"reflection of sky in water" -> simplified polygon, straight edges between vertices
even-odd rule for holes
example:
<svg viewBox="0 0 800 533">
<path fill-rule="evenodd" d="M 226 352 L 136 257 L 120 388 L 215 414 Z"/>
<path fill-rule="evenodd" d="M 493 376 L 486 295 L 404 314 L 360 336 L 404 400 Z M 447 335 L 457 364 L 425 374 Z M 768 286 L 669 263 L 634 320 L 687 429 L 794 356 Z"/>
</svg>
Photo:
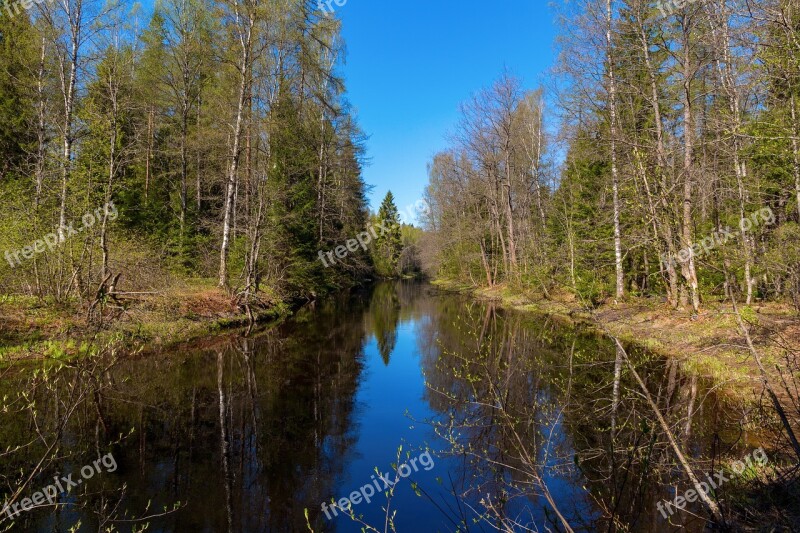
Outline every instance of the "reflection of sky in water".
<svg viewBox="0 0 800 533">
<path fill-rule="evenodd" d="M 420 321 L 413 319 L 399 322 L 397 329 L 396 345 L 391 353 L 389 365 L 385 364 L 374 335 L 370 335 L 364 351 L 365 367 L 356 397 L 355 425 L 358 434 L 352 457 L 345 466 L 346 474 L 336 484 L 336 498 L 347 497 L 369 481 L 376 468 L 389 473 L 391 464 L 396 462 L 398 446 L 403 445 L 403 462 L 409 450 L 413 459 L 429 444 L 433 450 L 441 450 L 446 444 L 425 421 L 437 416 L 424 397 L 426 389 L 422 372 L 418 346 L 420 337 L 419 324 L 430 317 L 420 317 Z M 462 458 L 444 457 L 436 454 L 434 468 L 428 472 L 421 468 L 406 480 L 401 480 L 392 499 L 390 511 L 397 511 L 395 522 L 399 532 L 408 531 L 413 527 L 418 531 L 454 531 L 459 521 L 457 508 L 466 509 L 465 518 L 472 519 L 476 514 L 459 505 L 448 489 L 452 481 L 464 490 L 463 479 L 464 467 Z M 570 513 L 576 507 L 583 507 L 579 511 L 588 512 L 579 502 L 586 500 L 578 480 L 559 475 L 546 474 L 545 481 L 563 512 Z M 373 498 L 371 503 L 362 502 L 354 507 L 356 515 L 362 515 L 365 522 L 382 531 L 385 518 L 386 497 L 382 495 Z M 546 502 L 517 499 L 507 507 L 510 516 L 527 517 L 525 523 L 532 519 L 539 524 L 547 523 L 541 506 Z M 360 525 L 341 514 L 334 521 L 338 532 L 360 531 Z M 567 443 L 559 423 L 552 431 L 552 440 L 561 447 Z M 415 481 L 423 491 L 423 497 L 416 496 L 409 481 Z M 551 459 L 548 464 L 553 465 L 560 461 Z M 477 498 L 469 503 L 477 506 Z"/>
</svg>

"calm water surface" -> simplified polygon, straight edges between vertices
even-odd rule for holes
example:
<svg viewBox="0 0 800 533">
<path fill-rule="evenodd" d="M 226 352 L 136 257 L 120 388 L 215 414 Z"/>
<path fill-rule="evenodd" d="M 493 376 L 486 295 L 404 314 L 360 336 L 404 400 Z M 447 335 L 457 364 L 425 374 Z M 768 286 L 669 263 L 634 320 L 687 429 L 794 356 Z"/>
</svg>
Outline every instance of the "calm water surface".
<svg viewBox="0 0 800 533">
<path fill-rule="evenodd" d="M 492 525 L 475 521 L 490 506 L 496 514 L 533 530 L 558 530 L 558 520 L 542 492 L 545 485 L 557 507 L 577 531 L 611 530 L 609 516 L 636 531 L 702 530 L 702 524 L 686 512 L 665 522 L 655 509 L 656 501 L 673 497 L 681 474 L 669 466 L 671 456 L 631 380 L 623 372 L 615 388 L 613 377 L 621 365 L 611 342 L 540 317 L 510 312 L 435 291 L 426 284 L 396 282 L 313 305 L 275 329 L 210 338 L 181 349 L 127 357 L 110 367 L 60 370 L 71 375 L 56 391 L 40 397 L 42 425 L 58 433 L 65 457 L 32 482 L 28 494 L 47 485 L 56 473 L 79 475 L 80 468 L 103 453 L 112 452 L 118 469 L 96 475 L 61 500 L 63 508 L 23 514 L 11 529 L 22 531 L 138 531 L 147 523 L 150 531 L 308 532 L 307 519 L 315 531 L 360 531 L 362 526 L 344 515 L 326 517 L 321 503 L 344 497 L 373 481 L 376 468 L 396 480 L 393 465 L 429 453 L 430 460 L 399 482 L 391 500 L 380 494 L 353 507 L 365 522 L 384 532 L 387 504 L 399 532 L 494 531 Z M 681 377 L 676 366 L 640 353 L 641 371 L 692 456 L 699 457 L 743 443 L 720 402 L 701 382 Z M 2 445 L 35 439 L 36 429 L 24 415 L 6 414 Z M 1 463 L 7 485 L 36 462 L 41 442 L 23 457 Z M 101 389 L 69 415 L 64 412 L 77 382 L 103 383 Z M 29 368 L 8 377 L 4 387 L 16 387 L 33 379 Z M 484 396 L 495 398 L 513 417 L 500 416 L 496 405 L 484 405 Z M 530 460 L 540 466 L 541 483 L 530 481 Z M 520 448 L 530 454 L 528 463 L 520 458 Z"/>
</svg>

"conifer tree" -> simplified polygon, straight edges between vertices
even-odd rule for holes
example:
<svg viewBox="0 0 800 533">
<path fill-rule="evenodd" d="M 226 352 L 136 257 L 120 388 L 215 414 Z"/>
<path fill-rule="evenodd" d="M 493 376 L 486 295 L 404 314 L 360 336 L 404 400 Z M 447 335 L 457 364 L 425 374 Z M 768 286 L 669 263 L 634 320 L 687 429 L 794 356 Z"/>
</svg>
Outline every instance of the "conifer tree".
<svg viewBox="0 0 800 533">
<path fill-rule="evenodd" d="M 383 229 L 377 240 L 377 256 L 375 260 L 377 270 L 380 275 L 391 277 L 399 274 L 398 268 L 400 256 L 402 251 L 402 240 L 399 213 L 392 192 L 388 191 L 378 211 L 378 224 L 382 224 Z"/>
</svg>

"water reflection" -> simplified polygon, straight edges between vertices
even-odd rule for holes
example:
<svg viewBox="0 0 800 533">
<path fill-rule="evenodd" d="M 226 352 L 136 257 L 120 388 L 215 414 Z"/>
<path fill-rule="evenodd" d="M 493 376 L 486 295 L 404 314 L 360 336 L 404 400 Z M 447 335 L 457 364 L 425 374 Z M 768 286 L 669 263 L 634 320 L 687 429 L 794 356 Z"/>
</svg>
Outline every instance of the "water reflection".
<svg viewBox="0 0 800 533">
<path fill-rule="evenodd" d="M 438 452 L 435 470 L 412 475 L 417 491 L 409 483 L 399 488 L 391 503 L 399 531 L 476 531 L 540 529 L 635 530 L 702 529 L 703 521 L 683 512 L 667 524 L 656 512 L 656 502 L 673 496 L 672 484 L 681 479 L 666 441 L 614 344 L 593 334 L 543 318 L 509 312 L 454 296 L 437 294 L 424 284 L 397 282 L 311 306 L 281 326 L 249 336 L 230 334 L 169 352 L 119 358 L 108 355 L 48 370 L 20 367 L 7 370 L 0 393 L 18 399 L 1 417 L 2 449 L 23 447 L 0 457 L 3 488 L 9 494 L 45 458 L 25 494 L 37 491 L 56 472 L 71 473 L 106 450 L 113 451 L 120 468 L 61 499 L 62 507 L 25 513 L 13 527 L 21 531 L 66 531 L 80 522 L 82 531 L 110 527 L 129 532 L 149 523 L 149 531 L 307 531 L 305 512 L 315 531 L 360 531 L 349 518 L 325 519 L 320 504 L 347 495 L 397 460 L 398 445 L 408 451 L 429 446 Z M 684 379 L 675 364 L 633 352 L 632 357 L 665 416 L 697 464 L 741 440 L 714 395 L 701 381 Z M 383 531 L 386 500 L 379 498 L 356 511 Z"/>
<path fill-rule="evenodd" d="M 697 504 L 667 521 L 654 511 L 659 500 L 674 498 L 676 483 L 687 489 L 666 436 L 644 394 L 650 394 L 684 450 L 700 472 L 711 472 L 713 464 L 708 458 L 718 458 L 718 452 L 742 448 L 741 424 L 734 411 L 719 404 L 722 400 L 697 379 L 680 377 L 675 361 L 666 361 L 635 350 L 627 350 L 646 386 L 640 387 L 623 361 L 627 355 L 613 342 L 576 327 L 559 325 L 546 318 L 501 311 L 490 306 L 464 305 L 456 318 L 443 307 L 426 327 L 427 353 L 423 363 L 431 386 L 430 402 L 445 415 L 438 428 L 454 450 L 471 458 L 464 497 L 477 492 L 486 495 L 482 504 L 491 520 L 503 530 L 542 527 L 555 529 L 658 531 L 678 530 L 703 531 L 705 511 Z"/>
<path fill-rule="evenodd" d="M 398 285 L 390 283 L 384 283 L 379 285 L 373 290 L 369 311 L 366 315 L 367 331 L 376 337 L 379 351 L 384 362 L 388 366 L 390 362 L 391 353 L 395 350 L 397 339 L 397 327 L 399 322 L 401 306 L 398 293 Z"/>
</svg>

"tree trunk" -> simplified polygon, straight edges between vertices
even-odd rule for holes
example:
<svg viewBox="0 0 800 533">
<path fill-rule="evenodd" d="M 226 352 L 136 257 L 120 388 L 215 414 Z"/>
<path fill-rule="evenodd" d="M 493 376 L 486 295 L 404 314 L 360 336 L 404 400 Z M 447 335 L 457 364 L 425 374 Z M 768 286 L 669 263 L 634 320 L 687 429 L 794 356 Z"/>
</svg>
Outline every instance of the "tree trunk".
<svg viewBox="0 0 800 533">
<path fill-rule="evenodd" d="M 36 188 L 34 210 L 34 229 L 39 235 L 40 212 L 45 174 L 47 151 L 47 125 L 45 83 L 47 50 L 47 38 L 42 37 L 40 53 L 40 59 L 37 76 L 37 151 L 35 169 Z M 39 269 L 38 257 L 35 257 L 33 262 L 37 295 L 42 297 L 43 293 Z"/>
<path fill-rule="evenodd" d="M 534 180 L 536 200 L 542 226 L 543 230 L 546 228 L 546 218 L 543 206 L 541 179 L 541 165 L 543 146 L 543 120 L 544 106 L 543 102 L 540 102 L 538 113 L 539 118 L 537 136 L 536 134 L 537 146 L 537 152 L 533 170 L 534 174 Z"/>
<path fill-rule="evenodd" d="M 722 60 L 716 59 L 717 68 L 723 88 L 727 94 L 732 123 L 733 149 L 732 153 L 734 170 L 737 182 L 740 220 L 746 219 L 747 192 L 744 185 L 747 179 L 747 172 L 746 163 L 740 158 L 741 142 L 741 114 L 739 97 L 734 75 L 731 71 L 732 67 L 732 57 L 730 46 L 729 26 L 723 0 L 720 10 L 721 16 L 721 34 L 717 36 L 717 29 L 713 19 L 713 15 L 709 17 L 712 30 L 722 50 Z M 746 304 L 751 305 L 755 281 L 752 276 L 752 251 L 751 240 L 745 228 L 740 223 L 740 229 L 745 262 L 744 271 L 746 290 Z"/>
<path fill-rule="evenodd" d="M 656 77 L 653 68 L 650 53 L 650 45 L 643 24 L 639 25 L 642 47 L 650 84 L 651 96 L 651 105 L 653 110 L 656 139 L 656 170 L 659 181 L 659 204 L 663 215 L 655 217 L 662 227 L 664 246 L 663 250 L 668 260 L 666 262 L 662 261 L 667 273 L 667 299 L 672 308 L 677 308 L 679 304 L 678 287 L 678 277 L 673 260 L 675 256 L 673 227 L 669 215 L 670 211 L 666 195 L 668 188 L 666 180 L 667 159 L 665 150 L 661 108 Z"/>
<path fill-rule="evenodd" d="M 154 106 L 151 105 L 148 115 L 148 126 L 146 152 L 145 175 L 144 202 L 145 206 L 148 206 L 149 196 L 149 190 L 151 181 L 153 144 L 154 136 L 154 115 L 155 111 Z"/>
<path fill-rule="evenodd" d="M 618 300 L 624 297 L 624 274 L 622 262 L 622 254 L 620 220 L 619 185 L 619 179 L 617 163 L 617 107 L 616 82 L 614 72 L 614 64 L 612 34 L 613 15 L 612 6 L 612 0 L 606 0 L 606 33 L 607 57 L 609 77 L 608 84 L 610 118 L 611 165 L 613 196 L 613 213 L 616 281 L 616 296 Z"/>
<path fill-rule="evenodd" d="M 181 124 L 181 145 L 180 150 L 181 166 L 180 189 L 180 240 L 181 254 L 183 254 L 186 219 L 188 200 L 188 119 L 189 110 L 188 95 L 184 92 L 182 105 Z"/>
<path fill-rule="evenodd" d="M 317 207 L 319 211 L 319 242 L 322 243 L 324 239 L 325 195 L 327 178 L 327 163 L 326 159 L 327 149 L 327 145 L 325 137 L 326 133 L 326 108 L 327 104 L 324 100 L 327 94 L 329 83 L 329 74 L 333 69 L 336 59 L 336 55 L 331 49 L 330 54 L 330 58 L 326 65 L 327 69 L 324 73 L 324 78 L 322 84 L 320 112 L 320 142 L 318 155 L 319 159 L 318 174 L 317 197 Z M 328 60 L 328 50 L 326 49 L 324 53 L 324 58 Z M 331 46 L 335 46 L 335 39 Z"/>
<path fill-rule="evenodd" d="M 201 214 L 202 208 L 202 150 L 200 144 L 200 138 L 199 133 L 201 129 L 202 120 L 201 122 L 202 97 L 198 96 L 196 120 L 196 126 L 198 134 L 196 153 L 197 160 L 196 163 L 196 208 L 198 218 Z"/>
<path fill-rule="evenodd" d="M 699 479 L 685 457 L 673 434 L 671 429 L 651 395 L 645 384 L 627 355 L 619 340 L 614 337 L 614 341 L 624 357 L 628 367 L 635 380 L 636 380 L 667 438 L 679 462 L 695 488 L 699 498 L 706 507 L 714 520 L 719 525 L 724 525 L 724 519 L 721 510 L 715 501 L 711 499 L 706 491 L 704 491 Z"/>
<path fill-rule="evenodd" d="M 512 276 L 516 277 L 518 264 L 515 234 L 512 192 L 512 182 L 511 159 L 510 147 L 507 143 L 505 152 L 505 162 L 504 205 L 506 213 L 508 238 L 508 245 Z M 507 139 L 508 144 L 510 139 Z"/>
<path fill-rule="evenodd" d="M 798 136 L 800 136 L 800 127 L 798 127 L 798 123 L 796 105 L 796 96 L 793 91 L 790 99 L 792 127 L 793 168 L 796 192 L 796 197 L 798 212 L 798 221 L 800 221 L 800 149 L 798 146 Z"/>
<path fill-rule="evenodd" d="M 226 287 L 228 283 L 228 254 L 230 245 L 232 221 L 234 214 L 234 197 L 236 189 L 238 169 L 241 153 L 240 147 L 245 106 L 248 99 L 249 85 L 249 72 L 253 30 L 255 22 L 253 15 L 249 14 L 248 26 L 242 41 L 242 60 L 240 66 L 240 87 L 236 122 L 234 131 L 231 161 L 227 178 L 222 242 L 220 252 L 219 287 Z"/>
<path fill-rule="evenodd" d="M 109 170 L 108 180 L 105 197 L 105 204 L 102 218 L 101 227 L 100 242 L 102 254 L 102 278 L 104 279 L 110 275 L 109 266 L 108 226 L 109 210 L 108 208 L 111 201 L 113 182 L 116 174 L 117 124 L 117 106 L 116 95 L 112 95 L 113 117 L 111 126 L 110 145 Z"/>
<path fill-rule="evenodd" d="M 64 231 L 66 226 L 67 192 L 68 183 L 71 173 L 73 138 L 73 116 L 78 62 L 79 40 L 81 20 L 80 15 L 81 4 L 79 2 L 77 6 L 78 13 L 68 13 L 71 29 L 71 48 L 69 68 L 69 77 L 64 90 L 64 105 L 62 177 L 59 220 L 59 236 L 62 243 L 66 238 Z"/>
<path fill-rule="evenodd" d="M 683 102 L 684 156 L 684 180 L 682 234 L 682 246 L 688 258 L 682 262 L 683 274 L 690 288 L 691 305 L 694 313 L 699 312 L 699 288 L 695 266 L 692 236 L 692 197 L 693 153 L 693 127 L 691 85 L 693 75 L 691 61 L 690 38 L 690 30 L 684 17 L 683 24 L 683 85 L 682 98 Z"/>
<path fill-rule="evenodd" d="M 62 57 L 61 70 L 61 81 L 62 95 L 64 99 L 63 146 L 61 172 L 61 182 L 58 236 L 61 243 L 65 242 L 67 238 L 65 231 L 67 223 L 67 204 L 68 188 L 71 176 L 74 138 L 73 128 L 76 86 L 82 23 L 82 1 L 78 0 L 73 7 L 67 0 L 63 2 L 70 29 L 70 46 L 68 60 L 69 64 L 65 66 Z M 74 282 L 80 287 L 82 281 L 79 277 L 80 272 L 72 260 L 72 274 L 65 281 L 64 270 L 66 263 L 66 249 L 62 248 L 60 252 L 62 260 L 58 261 L 58 270 L 56 296 L 60 298 L 69 293 Z M 65 81 L 64 73 L 68 69 L 68 74 Z"/>
</svg>

